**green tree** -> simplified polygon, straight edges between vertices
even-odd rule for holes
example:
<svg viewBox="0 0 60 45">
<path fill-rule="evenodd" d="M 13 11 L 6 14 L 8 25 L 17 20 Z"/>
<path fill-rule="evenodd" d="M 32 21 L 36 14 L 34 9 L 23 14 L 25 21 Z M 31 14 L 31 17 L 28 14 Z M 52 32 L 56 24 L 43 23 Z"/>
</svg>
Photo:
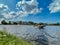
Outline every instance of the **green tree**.
<svg viewBox="0 0 60 45">
<path fill-rule="evenodd" d="M 11 21 L 9 21 L 9 24 L 11 24 Z"/>
<path fill-rule="evenodd" d="M 2 19 L 1 24 L 5 24 L 4 25 L 8 24 L 4 19 L 3 21 Z"/>
<path fill-rule="evenodd" d="M 27 23 L 34 25 L 34 22 L 30 21 Z"/>
<path fill-rule="evenodd" d="M 15 25 L 19 24 L 17 22 L 13 22 L 14 26 Z"/>
<path fill-rule="evenodd" d="M 24 22 L 20 21 L 19 20 L 19 24 L 22 24 Z"/>
</svg>

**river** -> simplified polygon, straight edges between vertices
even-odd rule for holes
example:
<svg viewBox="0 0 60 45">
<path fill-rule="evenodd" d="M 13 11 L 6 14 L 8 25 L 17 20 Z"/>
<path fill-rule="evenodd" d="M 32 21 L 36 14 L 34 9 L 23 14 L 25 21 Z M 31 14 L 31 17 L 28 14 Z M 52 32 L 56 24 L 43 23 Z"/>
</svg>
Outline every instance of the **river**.
<svg viewBox="0 0 60 45">
<path fill-rule="evenodd" d="M 11 34 L 13 34 L 17 36 L 21 37 L 29 41 L 35 41 L 37 45 L 39 45 L 41 43 L 44 45 L 60 45 L 60 26 L 47 26 L 43 28 L 45 29 L 38 29 L 38 27 L 36 27 L 29 25 L 0 25 L 0 30 L 4 30 Z"/>
</svg>

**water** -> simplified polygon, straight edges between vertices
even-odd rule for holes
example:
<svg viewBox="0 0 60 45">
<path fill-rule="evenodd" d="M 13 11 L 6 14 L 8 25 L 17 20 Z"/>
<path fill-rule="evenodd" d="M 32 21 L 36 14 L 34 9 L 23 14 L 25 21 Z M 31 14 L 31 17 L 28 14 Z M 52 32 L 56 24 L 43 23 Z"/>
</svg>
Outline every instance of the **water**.
<svg viewBox="0 0 60 45">
<path fill-rule="evenodd" d="M 17 36 L 21 37 L 29 41 L 35 41 L 37 45 L 41 44 L 46 45 L 60 45 L 60 26 L 47 26 L 43 29 L 38 29 L 37 27 L 24 25 L 0 25 L 0 30 L 6 30 L 8 33 L 13 34 Z"/>
</svg>

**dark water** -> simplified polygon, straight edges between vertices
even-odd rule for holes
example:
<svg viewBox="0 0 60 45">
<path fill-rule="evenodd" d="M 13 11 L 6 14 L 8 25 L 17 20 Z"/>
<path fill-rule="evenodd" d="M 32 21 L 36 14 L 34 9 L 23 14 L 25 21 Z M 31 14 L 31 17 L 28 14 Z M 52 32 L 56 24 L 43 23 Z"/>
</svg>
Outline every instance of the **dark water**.
<svg viewBox="0 0 60 45">
<path fill-rule="evenodd" d="M 6 30 L 8 33 L 13 34 L 17 36 L 19 36 L 29 41 L 33 41 L 31 42 L 35 41 L 37 45 L 41 45 L 39 44 L 46 45 L 60 45 L 60 26 L 47 26 L 43 29 L 38 29 L 38 27 L 31 26 L 23 25 L 0 25 L 0 30 Z"/>
</svg>

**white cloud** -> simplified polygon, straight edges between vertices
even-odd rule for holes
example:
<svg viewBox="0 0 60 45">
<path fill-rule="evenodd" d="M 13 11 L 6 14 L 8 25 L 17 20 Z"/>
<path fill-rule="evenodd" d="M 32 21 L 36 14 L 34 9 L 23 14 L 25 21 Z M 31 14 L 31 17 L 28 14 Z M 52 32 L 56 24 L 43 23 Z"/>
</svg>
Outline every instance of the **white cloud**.
<svg viewBox="0 0 60 45">
<path fill-rule="evenodd" d="M 42 8 L 39 9 L 35 8 L 35 10 L 34 8 L 32 12 L 31 10 L 31 14 L 35 14 L 42 11 Z"/>
<path fill-rule="evenodd" d="M 17 14 L 17 16 L 22 17 L 27 16 L 27 13 L 22 11 L 18 11 Z"/>
<path fill-rule="evenodd" d="M 60 12 L 60 0 L 55 0 L 49 5 L 49 9 L 51 12 L 50 13 Z"/>
<path fill-rule="evenodd" d="M 2 14 L 7 13 L 9 9 L 7 5 L 3 4 L 0 4 L 0 19 L 4 19 L 4 16 L 7 17 L 5 15 L 3 16 Z"/>
<path fill-rule="evenodd" d="M 25 16 L 29 14 L 34 14 L 38 13 L 42 11 L 42 8 L 38 8 L 38 4 L 37 0 L 33 0 L 29 1 L 21 0 L 23 1 L 19 1 L 16 5 L 17 8 L 15 9 L 19 9 L 17 10 L 21 13 L 18 14 Z"/>
<path fill-rule="evenodd" d="M 5 4 L 0 4 L 0 19 L 10 19 L 10 18 L 13 18 L 16 17 L 18 15 L 16 14 L 18 12 L 12 11 L 9 9 L 9 7 L 6 5 Z M 9 10 L 10 10 L 10 11 Z"/>
<path fill-rule="evenodd" d="M 0 17 L 3 17 L 1 19 L 7 18 L 5 19 L 12 18 L 15 16 L 15 12 L 13 11 L 9 12 L 9 10 L 8 6 L 4 4 L 0 4 Z"/>
<path fill-rule="evenodd" d="M 2 12 L 3 17 L 7 19 L 12 18 L 13 18 L 17 15 L 16 12 L 12 11 L 10 12 L 5 13 L 7 12 L 3 13 Z"/>
<path fill-rule="evenodd" d="M 8 6 L 3 4 L 0 4 L 0 12 L 2 12 L 8 10 Z"/>
<path fill-rule="evenodd" d="M 26 12 L 18 11 L 17 12 L 11 11 L 12 12 L 8 12 L 2 13 L 2 14 L 5 19 L 11 19 L 12 17 L 12 19 L 16 17 L 23 17 L 27 15 L 27 13 Z"/>
<path fill-rule="evenodd" d="M 42 10 L 42 8 L 38 8 L 38 4 L 40 4 L 36 1 L 38 0 L 31 0 L 29 1 L 23 0 L 18 2 L 17 1 L 16 7 L 17 11 L 11 11 L 8 6 L 4 4 L 0 4 L 0 15 L 1 13 L 0 18 L 2 16 L 3 19 L 8 19 L 18 17 L 24 17 L 29 15 L 30 14 L 36 14 L 41 12 Z"/>
</svg>

